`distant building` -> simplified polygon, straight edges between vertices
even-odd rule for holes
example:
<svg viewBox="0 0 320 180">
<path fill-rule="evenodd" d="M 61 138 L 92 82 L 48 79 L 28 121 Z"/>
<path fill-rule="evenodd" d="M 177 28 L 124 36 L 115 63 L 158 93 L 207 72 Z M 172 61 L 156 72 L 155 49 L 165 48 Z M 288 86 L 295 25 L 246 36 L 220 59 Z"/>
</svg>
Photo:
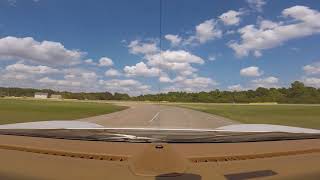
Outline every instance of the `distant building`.
<svg viewBox="0 0 320 180">
<path fill-rule="evenodd" d="M 47 99 L 48 97 L 48 93 L 36 92 L 34 96 L 34 98 L 41 99 Z"/>
<path fill-rule="evenodd" d="M 52 99 L 62 99 L 62 96 L 57 94 L 53 94 L 49 97 Z"/>
</svg>

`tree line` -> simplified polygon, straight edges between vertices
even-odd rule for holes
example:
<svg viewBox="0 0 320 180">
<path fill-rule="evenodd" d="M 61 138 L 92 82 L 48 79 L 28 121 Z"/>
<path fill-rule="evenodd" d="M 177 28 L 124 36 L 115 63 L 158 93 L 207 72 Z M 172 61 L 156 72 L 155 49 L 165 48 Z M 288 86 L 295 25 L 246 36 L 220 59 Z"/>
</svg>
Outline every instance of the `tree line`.
<svg viewBox="0 0 320 180">
<path fill-rule="evenodd" d="M 122 93 L 99 92 L 89 93 L 82 92 L 78 93 L 63 91 L 63 92 L 46 89 L 38 90 L 40 89 L 12 88 L 0 88 L 0 96 L 32 97 L 33 97 L 35 92 L 42 92 L 50 94 L 60 94 L 64 99 L 95 100 L 124 100 L 147 101 L 157 101 L 180 102 L 194 102 L 217 103 L 253 103 L 266 102 L 289 103 L 306 103 L 311 104 L 320 103 L 320 88 L 309 87 L 305 86 L 302 82 L 294 81 L 289 88 L 266 88 L 260 87 L 255 90 L 231 91 L 221 91 L 217 89 L 209 92 L 173 92 L 154 94 L 150 94 L 135 96 L 129 96 L 128 94 Z"/>
<path fill-rule="evenodd" d="M 69 99 L 88 100 L 130 100 L 131 98 L 128 94 L 122 93 L 115 93 L 113 94 L 109 92 L 91 92 L 93 93 L 79 92 L 79 93 L 64 91 L 56 91 L 49 89 L 43 89 L 23 88 L 12 88 L 0 87 L 0 97 L 6 97 L 11 96 L 18 97 L 34 97 L 34 94 L 38 92 L 44 93 L 48 93 L 48 97 L 49 97 L 54 94 L 55 95 L 61 95 L 63 99 Z"/>
</svg>

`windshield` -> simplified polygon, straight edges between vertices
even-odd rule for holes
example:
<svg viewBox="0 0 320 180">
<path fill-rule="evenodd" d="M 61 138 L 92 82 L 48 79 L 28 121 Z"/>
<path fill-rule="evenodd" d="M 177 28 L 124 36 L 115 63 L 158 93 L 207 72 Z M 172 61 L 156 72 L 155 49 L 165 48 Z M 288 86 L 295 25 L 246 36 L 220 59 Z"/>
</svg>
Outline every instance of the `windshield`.
<svg viewBox="0 0 320 180">
<path fill-rule="evenodd" d="M 225 2 L 214 0 L 126 0 L 91 1 L 85 0 L 54 1 L 34 0 L 1 0 L 0 5 L 0 134 L 83 140 L 89 140 L 131 142 L 239 142 L 319 138 L 320 128 L 320 56 L 319 50 L 320 34 L 320 4 L 315 1 L 283 1 L 245 0 Z"/>
</svg>

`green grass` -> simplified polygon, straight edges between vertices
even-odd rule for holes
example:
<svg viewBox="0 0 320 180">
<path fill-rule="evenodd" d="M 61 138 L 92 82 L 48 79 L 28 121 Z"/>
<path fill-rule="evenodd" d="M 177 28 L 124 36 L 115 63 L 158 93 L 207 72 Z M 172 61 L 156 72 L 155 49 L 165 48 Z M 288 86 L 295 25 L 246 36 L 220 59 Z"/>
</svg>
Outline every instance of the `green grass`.
<svg viewBox="0 0 320 180">
<path fill-rule="evenodd" d="M 127 107 L 118 106 L 111 104 L 104 103 L 84 102 L 70 102 L 58 101 L 36 100 L 24 100 L 4 99 L 0 99 L 0 124 L 18 123 L 25 122 L 35 121 L 54 120 L 71 120 L 93 116 L 101 115 L 125 109 Z"/>
<path fill-rule="evenodd" d="M 269 124 L 283 125 L 301 127 L 309 128 L 320 129 L 320 106 L 316 105 L 315 106 L 309 105 L 235 105 L 227 104 L 229 105 L 207 104 L 177 104 L 180 106 L 189 108 L 221 116 L 244 123 Z"/>
</svg>

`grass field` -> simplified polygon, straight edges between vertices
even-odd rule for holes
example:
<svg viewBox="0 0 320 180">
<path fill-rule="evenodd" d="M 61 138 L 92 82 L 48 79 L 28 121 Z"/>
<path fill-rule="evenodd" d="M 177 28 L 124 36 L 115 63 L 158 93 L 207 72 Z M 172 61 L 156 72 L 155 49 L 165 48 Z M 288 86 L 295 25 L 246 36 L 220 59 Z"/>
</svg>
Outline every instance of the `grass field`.
<svg viewBox="0 0 320 180">
<path fill-rule="evenodd" d="M 123 107 L 110 104 L 103 103 L 85 102 L 65 102 L 57 101 L 35 100 L 22 100 L 4 99 L 0 99 L 0 124 L 16 123 L 25 122 L 35 121 L 52 120 L 71 120 L 93 116 L 109 113 L 125 109 L 127 107 Z"/>
<path fill-rule="evenodd" d="M 320 106 L 316 105 L 315 106 L 309 105 L 234 105 L 230 104 L 226 105 L 218 104 L 176 104 L 180 106 L 218 115 L 234 120 L 244 123 L 270 124 L 285 125 L 292 126 L 309 128 L 320 129 Z"/>
</svg>

